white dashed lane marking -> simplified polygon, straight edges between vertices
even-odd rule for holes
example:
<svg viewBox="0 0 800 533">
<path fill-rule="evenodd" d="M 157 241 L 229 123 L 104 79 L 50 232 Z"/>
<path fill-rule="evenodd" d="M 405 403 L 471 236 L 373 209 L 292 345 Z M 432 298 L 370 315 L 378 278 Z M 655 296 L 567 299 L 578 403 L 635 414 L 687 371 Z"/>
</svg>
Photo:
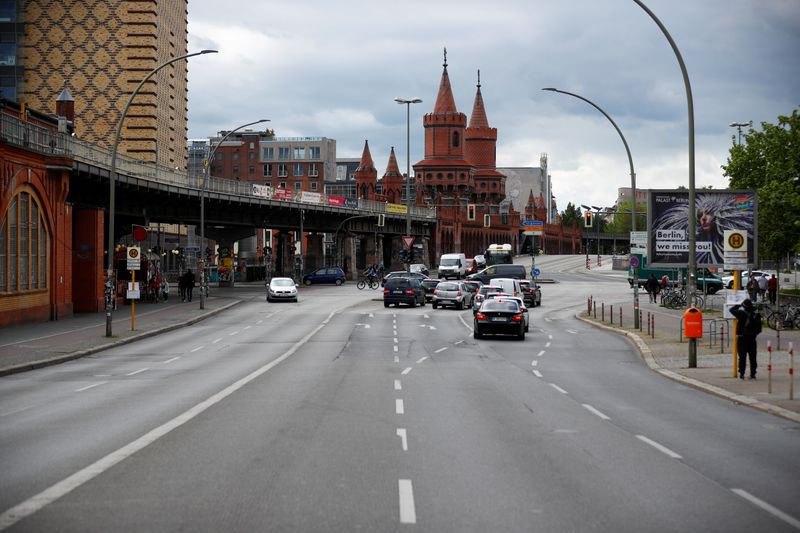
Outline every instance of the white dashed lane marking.
<svg viewBox="0 0 800 533">
<path fill-rule="evenodd" d="M 425 356 L 416 361 L 418 364 L 423 362 L 429 358 L 428 356 Z"/>
<path fill-rule="evenodd" d="M 401 382 L 399 379 L 395 379 L 394 382 L 394 390 L 402 390 L 402 387 Z"/>
<path fill-rule="evenodd" d="M 405 428 L 399 428 L 398 427 L 396 435 L 400 437 L 403 451 L 408 451 L 407 436 L 407 432 Z"/>
<path fill-rule="evenodd" d="M 542 350 L 536 355 L 539 357 L 543 355 L 544 355 L 545 351 L 546 350 Z"/>
<path fill-rule="evenodd" d="M 105 381 L 86 386 L 75 390 L 75 392 L 82 392 L 102 385 L 108 382 Z"/>
<path fill-rule="evenodd" d="M 549 385 L 559 392 L 563 394 L 567 394 L 567 391 L 557 385 L 553 383 L 550 383 Z"/>
<path fill-rule="evenodd" d="M 673 451 L 657 442 L 654 441 L 642 435 L 636 435 L 636 439 L 637 438 L 653 447 L 672 458 L 677 459 L 682 459 L 682 456 Z"/>
<path fill-rule="evenodd" d="M 399 497 L 400 522 L 406 524 L 416 524 L 416 517 L 412 482 L 408 479 L 398 479 Z"/>
<path fill-rule="evenodd" d="M 144 369 L 140 369 L 127 374 L 125 375 L 128 376 L 132 376 L 146 371 L 150 369 L 148 368 L 142 368 Z"/>
<path fill-rule="evenodd" d="M 610 420 L 610 417 L 609 417 L 595 408 L 588 404 L 582 404 L 584 408 L 585 408 L 597 416 L 604 420 Z"/>
<path fill-rule="evenodd" d="M 181 358 L 179 355 L 168 360 L 163 362 L 162 364 L 169 364 Z"/>
<path fill-rule="evenodd" d="M 410 373 L 412 369 L 412 367 L 406 367 L 401 373 L 402 375 L 406 375 Z"/>
<path fill-rule="evenodd" d="M 442 347 L 442 348 L 435 350 L 434 354 L 435 353 L 440 353 L 448 349 L 447 347 Z"/>
<path fill-rule="evenodd" d="M 222 339 L 223 338 L 218 338 L 214 340 L 213 339 L 212 344 L 215 344 L 221 341 Z"/>
<path fill-rule="evenodd" d="M 404 414 L 404 403 L 403 399 L 396 399 L 396 414 Z"/>
<path fill-rule="evenodd" d="M 544 376 L 538 370 L 534 370 L 532 371 L 535 376 L 539 378 L 541 378 Z"/>
<path fill-rule="evenodd" d="M 747 500 L 769 513 L 797 529 L 800 530 L 800 520 L 799 520 L 749 493 L 742 489 L 735 488 L 731 489 L 734 493 Z"/>
<path fill-rule="evenodd" d="M 200 346 L 195 348 L 191 350 L 190 349 L 190 353 L 193 353 L 203 349 L 204 347 L 205 346 Z"/>
</svg>

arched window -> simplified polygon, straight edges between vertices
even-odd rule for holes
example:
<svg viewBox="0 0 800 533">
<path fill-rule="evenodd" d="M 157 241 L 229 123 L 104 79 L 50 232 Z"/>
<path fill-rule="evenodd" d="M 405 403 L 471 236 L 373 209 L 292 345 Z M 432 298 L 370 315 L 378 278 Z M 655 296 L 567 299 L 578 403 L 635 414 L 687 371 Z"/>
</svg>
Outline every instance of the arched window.
<svg viewBox="0 0 800 533">
<path fill-rule="evenodd" d="M 361 197 L 362 199 L 366 199 L 368 197 L 367 194 L 367 188 L 366 184 L 362 184 L 361 189 Z"/>
<path fill-rule="evenodd" d="M 0 292 L 19 292 L 43 289 L 47 289 L 47 264 L 48 234 L 39 204 L 31 194 L 23 191 L 13 197 L 0 223 Z"/>
<path fill-rule="evenodd" d="M 457 131 L 455 131 L 454 133 L 453 131 L 452 142 L 453 147 L 458 147 L 459 145 L 459 135 Z"/>
</svg>

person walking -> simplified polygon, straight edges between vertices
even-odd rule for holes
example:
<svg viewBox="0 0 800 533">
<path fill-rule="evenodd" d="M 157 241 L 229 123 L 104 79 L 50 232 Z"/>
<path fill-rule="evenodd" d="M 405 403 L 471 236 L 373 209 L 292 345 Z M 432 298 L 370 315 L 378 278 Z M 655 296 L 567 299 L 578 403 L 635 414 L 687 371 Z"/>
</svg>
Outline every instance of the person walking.
<svg viewBox="0 0 800 533">
<path fill-rule="evenodd" d="M 770 304 L 775 305 L 777 298 L 777 279 L 775 274 L 772 274 L 771 278 L 768 281 L 767 287 L 769 300 Z"/>
<path fill-rule="evenodd" d="M 660 286 L 655 274 L 651 273 L 650 276 L 645 283 L 645 289 L 649 296 L 650 303 L 656 303 L 657 299 L 657 295 L 659 291 Z"/>
<path fill-rule="evenodd" d="M 746 285 L 746 289 L 752 304 L 752 302 L 757 301 L 758 291 L 758 283 L 755 277 L 750 277 Z"/>
<path fill-rule="evenodd" d="M 192 300 L 192 294 L 196 279 L 190 268 L 185 274 L 185 278 L 186 294 L 189 302 L 193 301 Z"/>
<path fill-rule="evenodd" d="M 179 275 L 178 282 L 181 299 L 182 303 L 186 301 L 186 273 L 184 273 Z"/>
<path fill-rule="evenodd" d="M 168 301 L 169 294 L 170 290 L 169 282 L 165 279 L 167 278 L 162 278 L 161 287 L 162 296 L 164 301 Z"/>
<path fill-rule="evenodd" d="M 762 328 L 762 316 L 756 311 L 755 307 L 750 299 L 746 299 L 740 304 L 733 305 L 730 309 L 731 314 L 737 319 L 736 329 L 736 333 L 738 353 L 738 370 L 740 379 L 744 379 L 747 360 L 749 357 L 750 369 L 750 379 L 756 379 L 757 365 L 757 337 L 760 333 Z"/>
<path fill-rule="evenodd" d="M 761 302 L 765 302 L 767 298 L 768 281 L 766 273 L 762 273 L 761 277 L 758 278 L 757 281 L 759 289 L 759 294 Z"/>
</svg>

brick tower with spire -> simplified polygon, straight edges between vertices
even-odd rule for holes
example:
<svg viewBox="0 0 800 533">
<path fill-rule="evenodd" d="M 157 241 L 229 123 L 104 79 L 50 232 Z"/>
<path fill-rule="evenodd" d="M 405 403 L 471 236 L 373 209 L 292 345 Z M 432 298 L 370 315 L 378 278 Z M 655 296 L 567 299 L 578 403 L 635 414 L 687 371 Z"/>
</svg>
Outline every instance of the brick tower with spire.
<svg viewBox="0 0 800 533">
<path fill-rule="evenodd" d="M 402 203 L 403 193 L 403 174 L 400 172 L 393 146 L 391 148 L 389 159 L 385 173 L 381 179 L 383 194 L 387 201 L 391 203 Z"/>
<path fill-rule="evenodd" d="M 377 170 L 374 164 L 369 148 L 368 141 L 366 140 L 360 163 L 355 172 L 355 178 L 357 190 L 357 198 L 374 200 L 377 188 Z"/>
<path fill-rule="evenodd" d="M 465 133 L 465 157 L 475 167 L 474 178 L 475 185 L 473 203 L 480 205 L 499 204 L 505 197 L 505 176 L 496 170 L 496 158 L 497 128 L 490 128 L 481 91 L 480 74 L 478 69 L 477 90 L 469 123 Z"/>
</svg>

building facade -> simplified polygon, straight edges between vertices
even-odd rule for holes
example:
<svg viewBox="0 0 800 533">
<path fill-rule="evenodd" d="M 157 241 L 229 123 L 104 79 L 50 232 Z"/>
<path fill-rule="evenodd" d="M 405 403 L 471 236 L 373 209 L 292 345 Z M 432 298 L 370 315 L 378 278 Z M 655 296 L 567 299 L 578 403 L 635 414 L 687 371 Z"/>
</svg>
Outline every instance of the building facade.
<svg viewBox="0 0 800 533">
<path fill-rule="evenodd" d="M 6 14 L 0 13 L 0 31 L 6 35 L 16 32 L 17 38 L 12 49 L 4 45 L 5 59 L 0 58 L 0 84 L 9 87 L 3 91 L 27 106 L 43 111 L 51 110 L 55 97 L 66 87 L 75 98 L 76 136 L 106 148 L 111 148 L 119 119 L 130 94 L 150 71 L 170 59 L 187 53 L 187 0 L 26 0 L 21 2 L 2 2 Z M 119 152 L 135 158 L 157 163 L 170 168 L 186 168 L 187 108 L 187 61 L 179 61 L 164 68 L 146 83 L 132 103 L 122 129 Z"/>
</svg>

